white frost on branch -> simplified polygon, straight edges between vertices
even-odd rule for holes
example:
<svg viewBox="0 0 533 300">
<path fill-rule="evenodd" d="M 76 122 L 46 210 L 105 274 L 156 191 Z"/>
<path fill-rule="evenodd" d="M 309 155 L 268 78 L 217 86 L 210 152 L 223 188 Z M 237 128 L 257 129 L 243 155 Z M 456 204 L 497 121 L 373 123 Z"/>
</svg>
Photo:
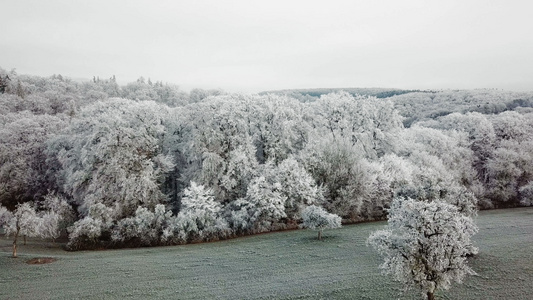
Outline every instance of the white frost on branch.
<svg viewBox="0 0 533 300">
<path fill-rule="evenodd" d="M 430 300 L 436 290 L 449 288 L 453 282 L 461 283 L 464 277 L 475 273 L 467 264 L 467 256 L 477 253 L 477 249 L 472 245 L 471 238 L 478 230 L 471 217 L 462 214 L 456 206 L 437 200 L 431 202 L 400 198 L 396 198 L 393 202 L 390 210 L 388 224 L 385 229 L 377 231 L 371 234 L 367 241 L 369 245 L 373 246 L 384 259 L 381 267 L 386 274 L 392 275 L 394 279 L 407 285 L 419 288 Z"/>
</svg>

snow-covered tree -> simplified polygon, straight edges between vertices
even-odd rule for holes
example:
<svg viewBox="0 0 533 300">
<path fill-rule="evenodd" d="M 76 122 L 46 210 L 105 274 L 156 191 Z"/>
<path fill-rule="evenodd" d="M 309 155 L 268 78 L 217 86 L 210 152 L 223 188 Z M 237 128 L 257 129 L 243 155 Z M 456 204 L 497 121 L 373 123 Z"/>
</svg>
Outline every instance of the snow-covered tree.
<svg viewBox="0 0 533 300">
<path fill-rule="evenodd" d="M 196 88 L 195 88 L 190 91 L 189 96 L 189 103 L 197 103 L 207 98 L 212 96 L 216 96 L 224 94 L 225 93 L 221 90 L 215 89 L 207 90 Z"/>
<path fill-rule="evenodd" d="M 331 136 L 335 142 L 347 141 L 361 151 L 366 158 L 374 158 L 379 157 L 393 150 L 397 139 L 397 132 L 402 128 L 401 117 L 394 108 L 392 102 L 385 100 L 379 100 L 373 97 L 357 96 L 353 96 L 345 92 L 340 92 L 323 95 L 309 106 L 312 111 L 314 119 L 313 125 L 316 129 L 317 133 L 320 137 Z"/>
<path fill-rule="evenodd" d="M 41 200 L 48 191 L 57 189 L 52 166 L 46 154 L 46 141 L 57 133 L 65 125 L 65 121 L 58 117 L 47 115 L 34 115 L 26 111 L 25 112 L 3 115 L 0 121 L 0 203 L 12 210 L 17 203 Z"/>
<path fill-rule="evenodd" d="M 470 141 L 470 147 L 474 154 L 473 161 L 473 168 L 477 171 L 479 178 L 484 178 L 485 174 L 485 165 L 487 161 L 491 156 L 494 149 L 494 145 L 496 141 L 496 135 L 493 126 L 486 116 L 479 113 L 469 113 L 465 114 L 453 113 L 452 114 L 439 118 L 436 123 L 428 123 L 432 127 L 440 129 L 464 131 L 467 134 Z"/>
<path fill-rule="evenodd" d="M 185 139 L 181 143 L 179 151 L 187 163 L 181 181 L 187 186 L 191 180 L 212 190 L 217 201 L 228 202 L 245 196 L 248 184 L 257 174 L 258 164 L 251 134 L 251 97 L 240 95 L 228 95 L 224 96 L 212 97 L 189 108 L 186 118 L 187 124 Z"/>
<path fill-rule="evenodd" d="M 0 206 L 0 226 L 4 226 L 6 236 L 13 235 L 13 257 L 17 257 L 17 253 L 18 247 L 17 243 L 20 236 L 24 236 L 24 240 L 28 237 L 57 238 L 59 234 L 59 223 L 61 220 L 61 216 L 56 212 L 52 210 L 41 211 L 37 211 L 34 205 L 29 202 L 27 202 L 17 205 L 15 212 L 10 212 L 6 209 Z"/>
<path fill-rule="evenodd" d="M 314 205 L 312 205 L 307 207 L 302 211 L 303 227 L 318 231 L 318 240 L 322 239 L 323 230 L 328 229 L 341 228 L 341 217 L 334 214 L 329 213 L 322 208 Z"/>
<path fill-rule="evenodd" d="M 300 159 L 319 186 L 325 187 L 325 199 L 327 203 L 323 205 L 329 210 L 343 217 L 349 217 L 351 210 L 346 208 L 346 206 L 338 207 L 340 203 L 344 203 L 344 200 L 356 200 L 354 199 L 344 199 L 344 191 L 352 184 L 358 184 L 356 178 L 359 174 L 355 167 L 358 161 L 362 159 L 360 153 L 360 149 L 356 148 L 350 144 L 333 140 L 330 136 L 319 139 L 314 139 L 308 143 L 306 147 L 300 154 Z"/>
<path fill-rule="evenodd" d="M 58 235 L 62 231 L 67 229 L 75 220 L 75 213 L 72 207 L 63 196 L 59 195 L 55 193 L 48 193 L 44 198 L 44 200 L 41 204 L 43 210 L 46 211 L 53 212 L 58 218 Z"/>
<path fill-rule="evenodd" d="M 176 220 L 185 234 L 188 241 L 203 240 L 208 240 L 221 237 L 228 233 L 228 224 L 221 215 L 222 208 L 221 204 L 215 201 L 212 191 L 201 185 L 191 182 L 190 186 L 183 191 L 184 195 L 181 200 L 181 209 Z"/>
<path fill-rule="evenodd" d="M 321 205 L 327 210 L 340 216 L 344 219 L 355 221 L 372 219 L 382 217 L 382 213 L 376 213 L 372 212 L 373 201 L 377 191 L 383 190 L 376 175 L 375 167 L 370 164 L 367 158 L 361 157 L 361 150 L 347 141 L 335 141 L 328 138 L 324 138 L 319 140 L 310 141 L 307 146 L 302 152 L 299 159 L 312 176 L 318 185 L 324 188 L 325 203 Z M 383 206 L 381 199 L 376 206 Z"/>
<path fill-rule="evenodd" d="M 476 178 L 476 174 L 472 166 L 472 161 L 469 157 L 470 149 L 459 146 L 456 140 L 434 129 L 422 128 L 414 125 L 405 132 L 406 144 L 400 147 L 402 156 L 388 155 L 381 159 L 386 175 L 390 180 L 392 192 L 396 196 L 412 198 L 418 200 L 442 200 L 458 206 L 461 212 L 471 216 L 476 214 L 479 195 L 475 195 L 473 191 L 482 194 L 478 189 L 482 183 Z M 433 137 L 429 136 L 433 132 Z M 451 154 L 445 152 L 455 152 Z"/>
<path fill-rule="evenodd" d="M 486 190 L 488 197 L 490 197 L 494 203 L 504 206 L 514 206 L 520 203 L 520 197 L 525 194 L 519 192 L 521 188 L 529 182 L 533 180 L 533 139 L 528 140 L 504 140 L 500 143 L 499 147 L 494 150 L 491 158 L 487 161 L 486 168 Z"/>
<path fill-rule="evenodd" d="M 34 206 L 28 202 L 21 204 L 17 205 L 16 209 L 11 216 L 10 220 L 7 222 L 6 231 L 6 235 L 13 235 L 13 257 L 17 257 L 17 242 L 19 236 L 29 237 L 38 236 L 39 222 Z"/>
<path fill-rule="evenodd" d="M 291 155 L 295 154 L 303 148 L 309 137 L 310 129 L 309 125 L 305 118 L 307 114 L 304 105 L 296 100 L 291 98 L 272 95 L 255 97 L 252 103 L 253 107 L 250 111 L 254 144 L 256 148 L 256 156 L 258 161 L 262 164 L 270 161 L 276 165 Z"/>
<path fill-rule="evenodd" d="M 114 99 L 106 102 L 98 102 L 81 110 L 79 117 L 57 138 L 49 143 L 49 152 L 55 153 L 62 167 L 61 173 L 65 192 L 78 206 L 82 216 L 86 216 L 91 205 L 101 203 L 114 210 L 116 218 L 128 217 L 133 215 L 139 206 L 144 206 L 152 209 L 158 204 L 168 199 L 161 189 L 161 184 L 165 178 L 165 174 L 174 168 L 172 159 L 162 151 L 161 140 L 166 128 L 162 125 L 165 107 L 152 102 L 134 102 L 122 99 Z"/>
<path fill-rule="evenodd" d="M 430 155 L 438 157 L 447 169 L 447 173 L 450 173 L 456 181 L 461 182 L 468 187 L 476 183 L 476 173 L 473 167 L 474 155 L 473 151 L 469 148 L 470 142 L 466 133 L 462 131 L 453 130 L 441 130 L 415 125 L 402 131 L 398 154 L 405 157 L 409 157 L 414 152 L 425 152 Z"/>
<path fill-rule="evenodd" d="M 2 206 L 0 206 L 0 227 L 3 227 L 12 216 L 12 213 L 6 208 Z"/>
<path fill-rule="evenodd" d="M 530 181 L 529 183 L 521 187 L 519 191 L 521 196 L 521 204 L 525 206 L 533 206 L 533 181 Z"/>
<path fill-rule="evenodd" d="M 263 231 L 270 230 L 273 223 L 277 223 L 281 221 L 281 219 L 286 218 L 285 205 L 287 198 L 280 193 L 281 188 L 280 183 L 269 184 L 262 175 L 252 180 L 248 189 L 246 197 L 251 204 L 255 207 L 252 217 L 253 222 L 255 222 L 259 231 Z"/>
<path fill-rule="evenodd" d="M 262 166 L 262 172 L 263 176 L 273 191 L 277 192 L 287 199 L 285 202 L 285 212 L 287 216 L 287 221 L 293 223 L 301 222 L 301 212 L 304 207 L 313 204 L 319 204 L 324 201 L 323 188 L 319 187 L 311 175 L 305 169 L 294 157 L 291 156 L 284 160 L 278 165 L 274 165 L 272 160 Z"/>
<path fill-rule="evenodd" d="M 110 97 L 115 96 L 120 96 L 116 93 L 120 93 L 123 98 L 139 101 L 153 101 L 165 104 L 172 107 L 175 106 L 182 106 L 186 104 L 189 98 L 187 94 L 179 89 L 177 85 L 163 84 L 162 81 L 150 84 L 151 82 L 149 78 L 147 83 L 142 76 L 135 82 L 129 83 L 121 89 L 116 89 L 116 83 L 111 78 L 111 81 L 97 82 L 97 84 L 103 86 L 104 90 Z"/>
<path fill-rule="evenodd" d="M 393 201 L 389 214 L 388 224 L 385 229 L 377 231 L 371 234 L 367 241 L 369 245 L 373 246 L 385 260 L 381 266 L 385 274 L 390 274 L 397 280 L 405 284 L 409 287 L 413 286 L 420 289 L 430 300 L 434 299 L 435 292 L 442 289 L 448 289 L 453 282 L 461 283 L 464 277 L 475 273 L 467 264 L 467 256 L 477 253 L 477 249 L 472 245 L 471 236 L 477 232 L 477 227 L 471 218 L 459 212 L 457 207 L 440 200 L 430 202 L 401 198 L 397 198 Z"/>
<path fill-rule="evenodd" d="M 124 218 L 118 221 L 116 225 L 113 229 L 112 238 L 114 242 L 121 243 L 125 243 L 126 245 L 141 246 L 151 246 L 160 245 L 164 231 L 172 221 L 172 213 L 170 210 L 166 210 L 164 205 L 158 203 L 155 207 L 153 212 L 145 207 L 139 206 L 136 211 L 134 216 L 128 218 Z"/>
<path fill-rule="evenodd" d="M 533 121 L 529 120 L 526 116 L 513 111 L 507 111 L 493 116 L 489 119 L 492 123 L 495 133 L 498 138 L 502 140 L 516 140 L 521 141 L 526 139 L 531 138 L 531 132 L 533 129 Z"/>
<path fill-rule="evenodd" d="M 253 179 L 248 188 L 246 197 L 237 199 L 228 205 L 230 212 L 230 222 L 235 231 L 254 232 L 263 232 L 272 230 L 274 224 L 281 223 L 282 219 L 286 218 L 285 205 L 287 198 L 280 193 L 281 187 L 280 183 L 271 184 L 262 176 Z"/>
<path fill-rule="evenodd" d="M 111 228 L 115 220 L 115 214 L 114 210 L 101 203 L 95 203 L 88 208 L 88 212 L 86 216 L 76 222 L 68 228 L 69 234 L 69 242 L 67 246 L 68 248 L 73 250 L 89 248 L 98 245 L 102 236 L 111 237 Z"/>
</svg>

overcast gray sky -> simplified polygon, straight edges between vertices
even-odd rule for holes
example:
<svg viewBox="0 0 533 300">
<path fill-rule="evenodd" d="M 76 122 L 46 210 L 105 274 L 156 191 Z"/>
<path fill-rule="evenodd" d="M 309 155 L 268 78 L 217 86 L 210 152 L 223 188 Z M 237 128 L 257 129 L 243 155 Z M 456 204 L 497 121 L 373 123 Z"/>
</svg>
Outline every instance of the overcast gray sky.
<svg viewBox="0 0 533 300">
<path fill-rule="evenodd" d="M 276 89 L 334 87 L 390 87 L 410 89 L 450 89 L 496 88 L 533 91 L 533 1 L 492 1 L 488 0 L 472 1 L 334 1 L 239 1 L 127 1 L 93 0 L 89 1 L 57 0 L 4 0 L 1 5 L 0 66 L 7 70 L 16 68 L 19 73 L 46 76 L 59 73 L 74 78 L 110 77 L 114 74 L 121 83 L 132 81 L 142 76 L 177 84 L 187 90 L 194 87 L 207 88 L 221 88 L 227 91 L 256 92 Z"/>
</svg>

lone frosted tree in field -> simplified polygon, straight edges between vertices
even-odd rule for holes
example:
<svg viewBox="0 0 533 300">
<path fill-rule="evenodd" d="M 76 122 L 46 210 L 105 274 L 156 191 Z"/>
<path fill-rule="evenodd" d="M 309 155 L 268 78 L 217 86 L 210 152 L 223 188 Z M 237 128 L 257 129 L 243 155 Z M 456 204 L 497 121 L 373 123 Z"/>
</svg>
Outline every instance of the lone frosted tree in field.
<svg viewBox="0 0 533 300">
<path fill-rule="evenodd" d="M 390 274 L 397 280 L 409 286 L 418 287 L 429 300 L 435 299 L 434 293 L 440 289 L 448 289 L 452 282 L 461 283 L 465 275 L 471 275 L 476 273 L 467 265 L 467 255 L 477 253 L 477 248 L 473 247 L 470 239 L 477 231 L 477 227 L 471 218 L 460 213 L 456 206 L 440 201 L 427 202 L 401 198 L 396 198 L 392 204 L 386 229 L 377 231 L 371 234 L 366 243 L 373 246 L 385 259 L 381 267 L 386 274 Z"/>
<path fill-rule="evenodd" d="M 318 240 L 322 240 L 322 233 L 324 229 L 341 228 L 341 219 L 338 215 L 329 213 L 322 208 L 314 205 L 312 205 L 305 208 L 302 212 L 303 223 L 303 227 L 308 228 L 314 230 L 318 230 Z"/>
</svg>

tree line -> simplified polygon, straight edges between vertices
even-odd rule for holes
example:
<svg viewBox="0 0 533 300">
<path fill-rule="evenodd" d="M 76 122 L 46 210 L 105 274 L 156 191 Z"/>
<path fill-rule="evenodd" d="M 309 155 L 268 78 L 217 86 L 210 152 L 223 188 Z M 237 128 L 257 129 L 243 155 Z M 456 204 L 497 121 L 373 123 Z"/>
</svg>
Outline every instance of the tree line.
<svg viewBox="0 0 533 300">
<path fill-rule="evenodd" d="M 69 233 L 69 249 L 177 244 L 226 238 L 241 235 L 297 227 L 303 223 L 303 211 L 314 206 L 350 222 L 384 219 L 395 198 L 444 202 L 455 206 L 461 214 L 472 215 L 479 208 L 530 206 L 533 202 L 533 114 L 524 95 L 521 103 L 516 94 L 501 92 L 490 94 L 517 105 L 497 113 L 462 111 L 433 115 L 421 114 L 406 126 L 405 120 L 416 115 L 416 109 L 407 112 L 397 107 L 406 103 L 416 108 L 420 92 L 381 98 L 336 92 L 302 100 L 283 94 L 246 95 L 225 93 L 218 90 L 194 90 L 187 94 L 175 86 L 143 79 L 120 87 L 114 78 L 78 83 L 60 75 L 48 77 L 27 76 L 0 70 L 1 78 L 10 77 L 0 99 L 0 221 L 7 228 L 16 228 L 16 214 L 41 218 L 39 222 L 27 222 L 28 234 L 36 223 L 43 227 L 45 214 L 53 214 L 65 222 L 56 221 L 49 231 L 65 229 Z M 465 91 L 426 93 L 463 102 Z"/>
</svg>

